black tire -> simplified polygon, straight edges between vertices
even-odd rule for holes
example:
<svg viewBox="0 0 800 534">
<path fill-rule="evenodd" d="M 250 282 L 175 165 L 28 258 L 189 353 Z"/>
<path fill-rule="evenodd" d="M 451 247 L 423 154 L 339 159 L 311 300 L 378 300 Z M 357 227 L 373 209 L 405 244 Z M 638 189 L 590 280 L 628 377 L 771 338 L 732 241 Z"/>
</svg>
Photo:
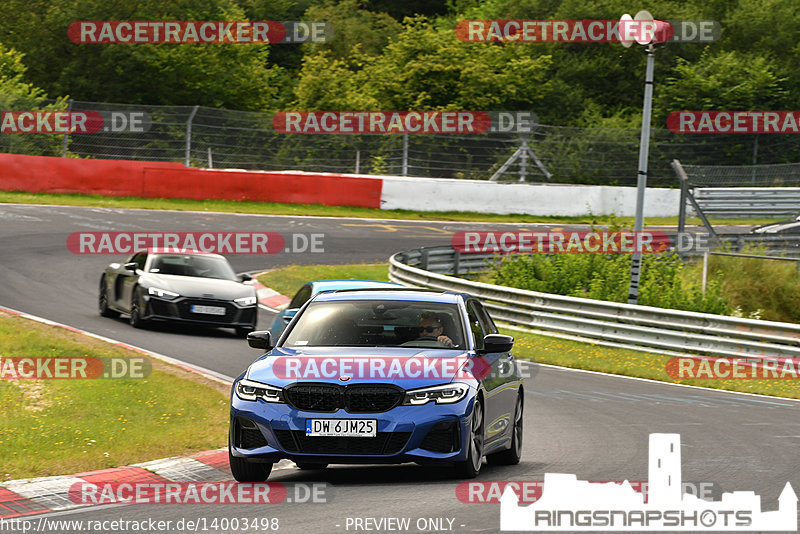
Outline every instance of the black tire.
<svg viewBox="0 0 800 534">
<path fill-rule="evenodd" d="M 520 462 L 522 451 L 523 427 L 524 418 L 523 415 L 523 400 L 522 391 L 518 395 L 515 412 L 511 445 L 509 449 L 488 455 L 486 460 L 492 465 L 515 465 Z"/>
<path fill-rule="evenodd" d="M 302 462 L 295 462 L 297 467 L 302 470 L 319 470 L 324 469 L 329 465 L 326 463 Z"/>
<path fill-rule="evenodd" d="M 133 292 L 130 309 L 130 317 L 129 321 L 131 325 L 135 328 L 146 328 L 148 321 L 142 318 L 141 311 L 139 306 L 140 298 L 140 292 L 137 287 Z"/>
<path fill-rule="evenodd" d="M 113 318 L 119 317 L 120 313 L 116 311 L 109 308 L 108 304 L 108 300 L 106 286 L 105 276 L 103 276 L 101 280 L 100 285 L 98 303 L 99 312 L 102 317 Z"/>
<path fill-rule="evenodd" d="M 480 399 L 476 398 L 471 419 L 471 425 L 468 442 L 468 455 L 466 460 L 462 462 L 457 462 L 454 467 L 455 474 L 460 478 L 465 479 L 475 478 L 480 472 L 483 457 L 484 443 L 484 423 L 483 408 Z"/>
<path fill-rule="evenodd" d="M 235 330 L 237 337 L 244 338 L 250 333 L 254 331 L 255 331 L 255 326 L 237 326 L 239 327 L 235 327 Z"/>
<path fill-rule="evenodd" d="M 235 457 L 231 454 L 229 445 L 229 463 L 232 474 L 235 480 L 239 482 L 263 482 L 267 480 L 271 472 L 273 465 L 272 463 L 252 463 L 243 458 Z"/>
</svg>

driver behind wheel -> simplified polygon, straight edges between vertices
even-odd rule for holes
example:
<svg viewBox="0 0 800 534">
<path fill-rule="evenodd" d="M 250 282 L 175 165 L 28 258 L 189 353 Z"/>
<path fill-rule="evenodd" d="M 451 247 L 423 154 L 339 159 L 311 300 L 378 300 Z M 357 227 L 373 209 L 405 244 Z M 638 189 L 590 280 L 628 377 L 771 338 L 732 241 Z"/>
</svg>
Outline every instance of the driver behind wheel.
<svg viewBox="0 0 800 534">
<path fill-rule="evenodd" d="M 426 311 L 421 314 L 419 320 L 419 325 L 420 329 L 419 340 L 435 340 L 443 344 L 448 347 L 453 347 L 454 344 L 450 337 L 444 334 L 444 328 L 440 319 L 434 312 Z"/>
</svg>

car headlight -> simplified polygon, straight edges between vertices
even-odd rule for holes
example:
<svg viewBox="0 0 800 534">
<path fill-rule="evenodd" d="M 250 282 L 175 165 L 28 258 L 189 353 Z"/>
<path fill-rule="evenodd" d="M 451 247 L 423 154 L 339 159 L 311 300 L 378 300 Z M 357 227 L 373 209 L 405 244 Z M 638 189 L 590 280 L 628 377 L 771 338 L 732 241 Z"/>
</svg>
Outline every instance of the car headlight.
<svg viewBox="0 0 800 534">
<path fill-rule="evenodd" d="M 156 296 L 168 300 L 172 300 L 181 296 L 177 293 L 167 290 L 155 287 L 148 287 L 148 294 L 152 296 Z"/>
<path fill-rule="evenodd" d="M 464 398 L 470 389 L 468 385 L 461 383 L 453 383 L 451 384 L 423 388 L 407 391 L 404 400 L 403 405 L 423 405 L 434 400 L 437 404 L 449 404 L 458 402 Z"/>
<path fill-rule="evenodd" d="M 248 306 L 252 306 L 256 304 L 257 300 L 255 296 L 249 296 L 247 297 L 243 297 L 234 299 L 234 303 L 238 305 L 243 307 Z"/>
<path fill-rule="evenodd" d="M 266 402 L 279 403 L 285 403 L 282 389 L 274 387 L 261 383 L 244 379 L 237 382 L 235 390 L 237 395 L 241 400 L 254 401 L 260 398 Z"/>
</svg>

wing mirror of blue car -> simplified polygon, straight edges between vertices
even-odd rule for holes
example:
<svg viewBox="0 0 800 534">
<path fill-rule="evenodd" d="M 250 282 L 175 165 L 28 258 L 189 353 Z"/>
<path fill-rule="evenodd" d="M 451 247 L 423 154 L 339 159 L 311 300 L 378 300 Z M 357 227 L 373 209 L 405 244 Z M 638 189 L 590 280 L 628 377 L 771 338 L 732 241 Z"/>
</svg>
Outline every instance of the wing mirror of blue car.
<svg viewBox="0 0 800 534">
<path fill-rule="evenodd" d="M 136 272 L 138 268 L 138 264 L 135 262 L 125 263 L 124 267 L 127 271 Z"/>
<path fill-rule="evenodd" d="M 243 282 L 251 281 L 253 279 L 252 276 L 246 273 L 244 273 L 240 275 L 240 280 Z"/>
<path fill-rule="evenodd" d="M 482 354 L 493 353 L 503 353 L 508 352 L 513 348 L 514 338 L 510 336 L 499 334 L 489 334 L 484 337 L 484 348 L 477 351 Z"/>
<path fill-rule="evenodd" d="M 269 331 L 255 331 L 247 334 L 247 339 L 248 345 L 252 348 L 267 350 L 271 349 L 273 345 L 272 344 L 271 335 Z"/>
</svg>

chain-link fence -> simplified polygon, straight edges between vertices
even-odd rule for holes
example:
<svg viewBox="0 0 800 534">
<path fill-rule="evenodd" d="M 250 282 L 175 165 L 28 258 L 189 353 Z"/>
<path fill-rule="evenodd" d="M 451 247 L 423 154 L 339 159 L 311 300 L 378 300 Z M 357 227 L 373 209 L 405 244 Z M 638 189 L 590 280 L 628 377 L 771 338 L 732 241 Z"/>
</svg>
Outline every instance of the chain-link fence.
<svg viewBox="0 0 800 534">
<path fill-rule="evenodd" d="M 322 134 L 286 134 L 273 130 L 271 114 L 191 106 L 152 106 L 57 100 L 11 98 L 0 95 L 0 110 L 52 109 L 112 113 L 144 113 L 150 120 L 146 131 L 101 131 L 89 134 L 36 135 L 3 133 L 0 137 L 0 152 L 69 157 L 169 161 L 183 162 L 194 167 L 235 168 L 253 170 L 295 170 L 478 179 L 489 179 L 520 147 L 524 138 L 512 133 L 384 135 Z M 581 128 L 539 125 L 526 142 L 552 176 L 548 177 L 529 160 L 518 158 L 499 179 L 517 181 L 616 185 L 636 185 L 639 140 L 639 129 Z M 800 160 L 800 137 L 787 135 L 679 135 L 664 129 L 654 129 L 650 149 L 648 185 L 673 187 L 678 184 L 668 162 L 676 158 L 688 165 L 738 165 L 787 163 Z M 709 175 L 701 179 L 738 181 L 737 185 L 797 185 L 798 167 L 789 165 L 785 171 L 762 166 L 727 173 L 724 178 Z"/>
</svg>

